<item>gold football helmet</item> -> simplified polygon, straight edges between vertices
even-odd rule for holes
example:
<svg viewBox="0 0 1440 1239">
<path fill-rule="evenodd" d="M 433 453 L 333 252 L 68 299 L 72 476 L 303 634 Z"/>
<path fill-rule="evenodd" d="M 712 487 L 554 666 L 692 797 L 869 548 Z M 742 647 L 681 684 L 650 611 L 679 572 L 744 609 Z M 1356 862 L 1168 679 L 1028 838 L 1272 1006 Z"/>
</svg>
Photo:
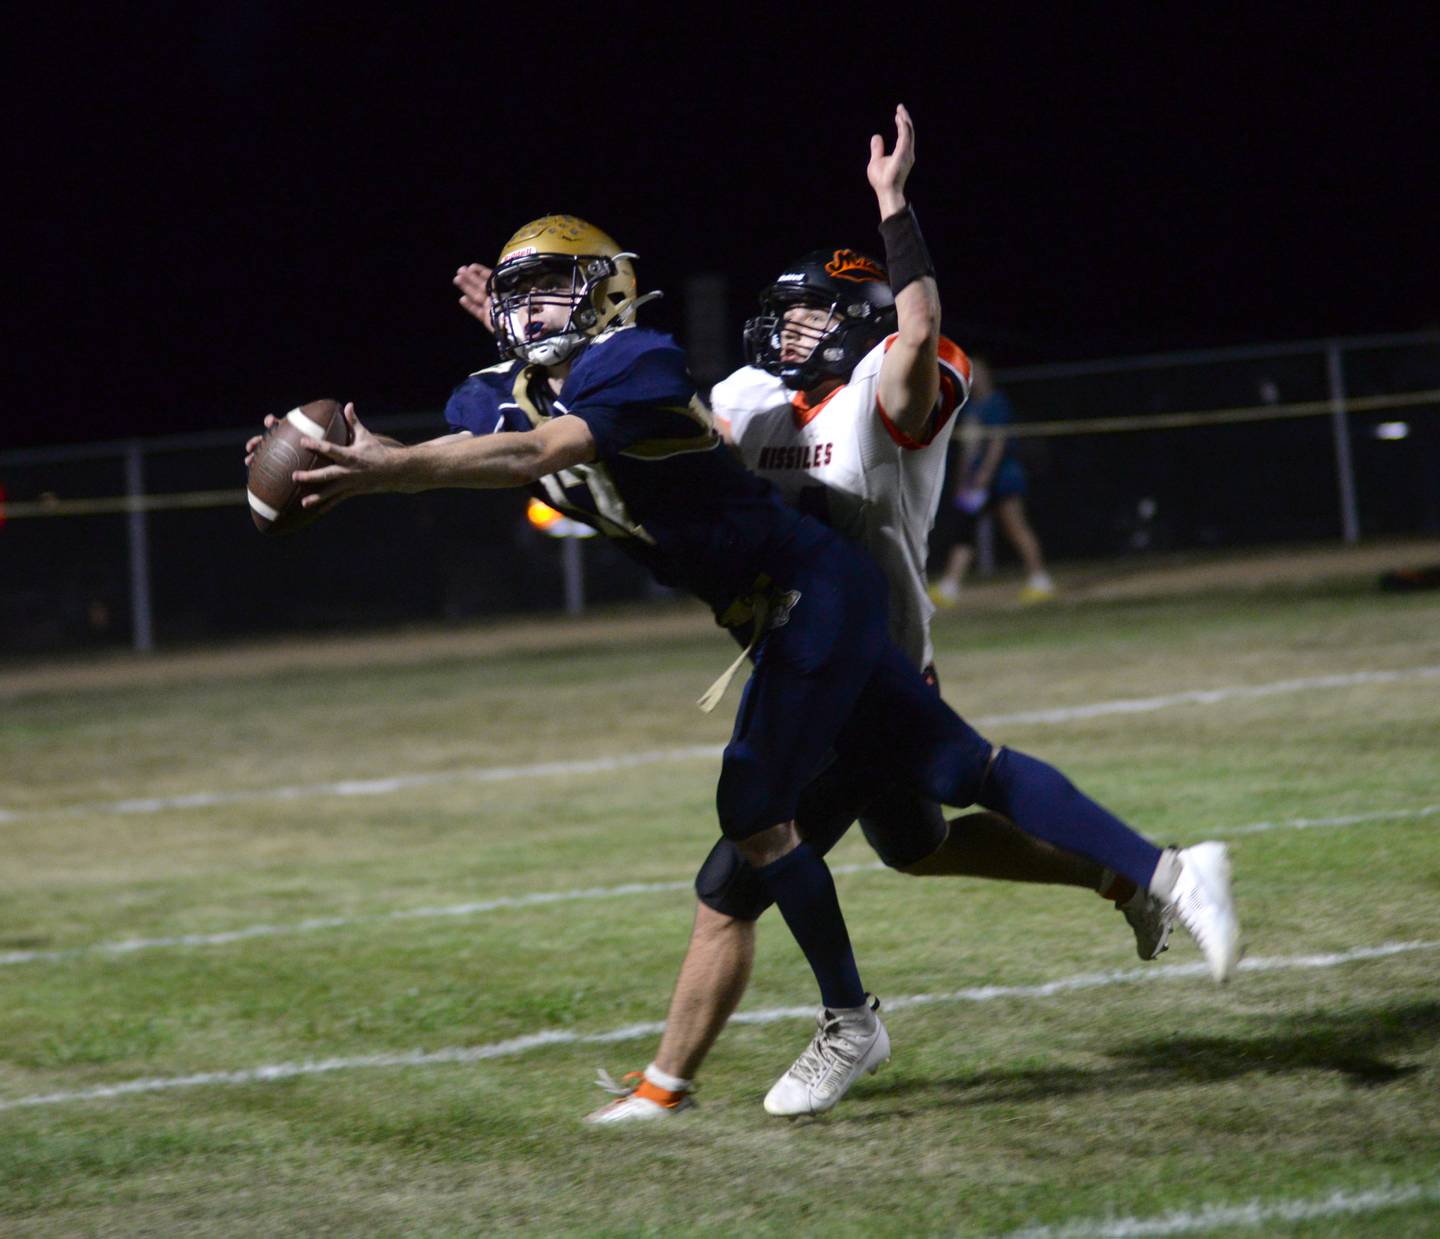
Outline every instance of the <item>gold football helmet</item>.
<svg viewBox="0 0 1440 1239">
<path fill-rule="evenodd" d="M 615 324 L 628 324 L 639 306 L 659 293 L 638 297 L 633 253 L 622 251 L 611 237 L 591 224 L 571 215 L 548 215 L 523 225 L 504 243 L 489 281 L 492 316 L 501 355 L 540 365 L 559 364 L 575 354 L 582 345 Z"/>
</svg>

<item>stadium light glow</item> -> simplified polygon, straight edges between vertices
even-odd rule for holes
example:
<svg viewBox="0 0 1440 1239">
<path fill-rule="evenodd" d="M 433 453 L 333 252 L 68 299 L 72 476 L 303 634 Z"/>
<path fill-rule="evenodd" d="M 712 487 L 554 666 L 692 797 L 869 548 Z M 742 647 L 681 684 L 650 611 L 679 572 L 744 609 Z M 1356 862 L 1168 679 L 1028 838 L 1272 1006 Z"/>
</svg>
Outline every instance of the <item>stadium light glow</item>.
<svg viewBox="0 0 1440 1239">
<path fill-rule="evenodd" d="M 596 531 L 591 527 L 566 517 L 560 512 L 537 498 L 531 497 L 528 502 L 526 512 L 527 519 L 533 527 L 549 536 L 558 538 L 571 537 L 587 538 L 594 535 Z"/>
<path fill-rule="evenodd" d="M 1375 438 L 1385 441 L 1396 441 L 1405 439 L 1409 436 L 1410 428 L 1408 423 L 1399 421 L 1385 422 L 1377 424 L 1373 431 Z"/>
</svg>

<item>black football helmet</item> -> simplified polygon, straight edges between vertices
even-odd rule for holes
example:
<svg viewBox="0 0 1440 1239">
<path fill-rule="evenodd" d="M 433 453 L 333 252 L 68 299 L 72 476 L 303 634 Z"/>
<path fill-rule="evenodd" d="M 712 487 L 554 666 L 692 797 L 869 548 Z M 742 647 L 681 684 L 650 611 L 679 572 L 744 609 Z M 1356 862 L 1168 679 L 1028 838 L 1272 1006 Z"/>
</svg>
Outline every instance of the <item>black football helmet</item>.
<svg viewBox="0 0 1440 1239">
<path fill-rule="evenodd" d="M 875 260 L 851 248 L 812 251 L 790 266 L 760 294 L 761 313 L 747 322 L 744 333 L 746 362 L 780 378 L 787 387 L 801 391 L 812 389 L 829 377 L 847 378 L 863 357 L 897 327 L 895 305 L 885 269 Z M 794 306 L 828 310 L 829 318 L 820 328 L 786 321 L 786 312 Z"/>
</svg>

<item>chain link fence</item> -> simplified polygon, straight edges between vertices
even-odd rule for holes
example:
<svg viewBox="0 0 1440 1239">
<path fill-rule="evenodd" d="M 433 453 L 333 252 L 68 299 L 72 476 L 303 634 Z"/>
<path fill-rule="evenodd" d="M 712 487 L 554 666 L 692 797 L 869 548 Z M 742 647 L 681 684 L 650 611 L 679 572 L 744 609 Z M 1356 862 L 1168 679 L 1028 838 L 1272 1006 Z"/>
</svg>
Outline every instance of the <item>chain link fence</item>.
<svg viewBox="0 0 1440 1239">
<path fill-rule="evenodd" d="M 547 537 L 529 523 L 520 492 L 440 492 L 351 502 L 297 536 L 271 540 L 254 531 L 244 499 L 241 447 L 250 427 L 231 431 L 0 453 L 0 651 L 5 655 L 126 645 L 140 650 L 219 637 L 533 613 L 653 596 L 648 576 L 603 538 L 577 542 Z M 1017 409 L 1016 450 L 1030 474 L 1030 517 L 1052 560 L 1440 531 L 1440 331 L 1026 368 L 996 374 Z M 440 432 L 439 414 L 377 420 L 374 428 L 412 442 Z"/>
</svg>

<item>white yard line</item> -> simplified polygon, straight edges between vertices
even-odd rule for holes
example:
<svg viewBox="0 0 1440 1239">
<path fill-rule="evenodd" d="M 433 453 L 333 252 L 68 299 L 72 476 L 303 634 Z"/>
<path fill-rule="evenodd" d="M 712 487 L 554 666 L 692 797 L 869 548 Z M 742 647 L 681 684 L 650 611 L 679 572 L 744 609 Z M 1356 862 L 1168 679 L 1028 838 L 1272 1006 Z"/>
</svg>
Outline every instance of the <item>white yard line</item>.
<svg viewBox="0 0 1440 1239">
<path fill-rule="evenodd" d="M 1324 1197 L 1307 1200 L 1252 1201 L 1239 1205 L 1210 1205 L 1191 1211 L 1176 1211 L 1148 1218 L 1127 1217 L 1032 1227 L 1008 1233 L 1001 1239 L 1142 1239 L 1146 1237 L 1208 1233 L 1217 1228 L 1261 1228 L 1276 1223 L 1289 1223 L 1369 1214 L 1410 1205 L 1440 1202 L 1440 1183 L 1391 1186 L 1369 1190 L 1337 1190 Z"/>
<path fill-rule="evenodd" d="M 1123 714 L 1147 713 L 1179 705 L 1195 704 L 1208 705 L 1237 700 L 1257 699 L 1299 692 L 1414 681 L 1440 679 L 1440 666 L 1423 666 L 1389 671 L 1368 671 L 1301 678 L 1246 686 L 1229 686 L 1205 690 L 1193 690 L 1153 697 L 1115 700 L 1087 705 L 1030 711 L 976 720 L 977 725 L 1057 723 Z"/>
<path fill-rule="evenodd" d="M 254 939 L 280 937 L 360 925 L 403 921 L 467 917 L 495 911 L 587 900 L 618 898 L 690 891 L 692 881 L 666 881 L 535 893 L 450 905 L 418 908 L 345 917 L 315 917 L 288 924 L 255 924 L 226 931 L 131 939 L 52 950 L 18 950 L 0 953 L 0 967 L 68 960 L 92 955 L 123 956 L 154 949 L 215 946 Z M 1440 814 L 1440 803 L 1412 809 L 1386 810 L 1329 817 L 1259 822 L 1235 827 L 1211 829 L 1203 834 L 1222 838 L 1277 831 L 1349 826 L 1381 821 L 1426 819 Z M 879 872 L 886 868 L 880 862 L 831 866 L 835 875 Z"/>
<path fill-rule="evenodd" d="M 78 1090 L 56 1092 L 0 1100 L 0 1111 L 90 1101 L 101 1101 L 136 1095 L 217 1085 L 251 1085 L 342 1071 L 473 1063 L 517 1055 L 548 1046 L 616 1043 L 660 1035 L 663 1022 L 643 1022 L 608 1031 L 587 1034 L 568 1030 L 543 1030 L 484 1045 L 271 1064 L 249 1069 L 204 1072 L 181 1076 L 143 1078 Z M 1206 966 L 1199 964 L 1155 965 L 1145 968 L 1075 976 L 1030 986 L 983 986 L 942 993 L 894 997 L 884 1000 L 887 1011 L 934 1004 L 981 1003 L 1002 999 L 1032 1000 L 1119 984 L 1203 977 Z M 1246 959 L 1239 970 L 1254 973 L 1327 968 L 1440 948 L 1440 940 L 1387 944 L 1335 954 Z M 814 1005 L 736 1013 L 730 1023 L 761 1025 L 793 1019 L 814 1019 Z"/>
<path fill-rule="evenodd" d="M 1440 803 L 1413 809 L 1387 810 L 1319 818 L 1300 818 L 1278 821 L 1264 821 L 1238 827 L 1211 832 L 1224 837 L 1240 836 L 1292 829 L 1300 830 L 1316 828 L 1347 826 L 1379 821 L 1406 819 L 1422 819 L 1440 814 Z"/>
<path fill-rule="evenodd" d="M 603 774 L 649 765 L 717 758 L 723 750 L 719 745 L 681 747 L 580 760 L 548 762 L 516 766 L 484 767 L 315 784 L 202 792 L 165 797 L 137 798 L 52 809 L 36 810 L 35 814 L 89 815 L 94 814 L 141 815 L 179 809 L 202 808 L 256 801 L 312 800 L 323 797 L 351 797 L 385 795 L 421 787 L 467 782 L 480 784 L 557 777 Z M 23 812 L 11 810 L 6 817 L 17 821 Z"/>
<path fill-rule="evenodd" d="M 719 745 L 698 745 L 587 759 L 496 767 L 486 767 L 304 785 L 199 792 L 165 797 L 135 798 L 47 809 L 0 809 L 0 824 L 43 815 L 136 815 L 250 802 L 383 795 L 415 788 L 465 782 L 486 783 L 604 773 L 664 763 L 717 759 L 723 750 Z M 1053 725 L 1110 716 L 1152 712 L 1183 705 L 1209 705 L 1302 692 L 1440 679 L 1440 666 L 1422 666 L 1395 670 L 1374 670 L 1286 680 L 1256 685 L 1235 685 L 1142 698 L 1124 699 L 971 718 L 977 728 L 1032 725 Z"/>
<path fill-rule="evenodd" d="M 351 917 L 326 917 L 312 918 L 286 925 L 258 924 L 223 932 L 125 940 L 58 950 L 11 951 L 0 955 L 0 965 L 62 960 L 89 954 L 123 955 L 156 948 L 219 945 L 252 939 L 282 936 L 370 923 L 422 919 L 471 916 L 493 911 L 591 899 L 617 898 L 687 890 L 693 885 L 688 880 L 656 883 L 634 883 L 602 888 L 588 888 L 554 892 L 542 892 L 439 907 L 426 907 Z"/>
</svg>

